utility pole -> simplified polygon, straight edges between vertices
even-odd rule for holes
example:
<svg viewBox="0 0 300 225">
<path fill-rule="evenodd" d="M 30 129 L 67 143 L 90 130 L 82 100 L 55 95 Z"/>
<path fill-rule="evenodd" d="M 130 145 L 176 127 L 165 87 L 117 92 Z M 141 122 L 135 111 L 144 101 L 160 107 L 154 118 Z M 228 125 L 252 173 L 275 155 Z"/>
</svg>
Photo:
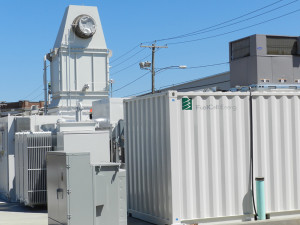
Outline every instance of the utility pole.
<svg viewBox="0 0 300 225">
<path fill-rule="evenodd" d="M 152 73 L 152 94 L 156 93 L 155 92 L 155 54 L 156 48 L 169 48 L 166 46 L 156 46 L 155 42 L 154 44 L 151 45 L 153 46 L 141 46 L 139 47 L 150 48 L 152 49 L 152 65 L 151 63 L 152 67 L 151 71 Z"/>
</svg>

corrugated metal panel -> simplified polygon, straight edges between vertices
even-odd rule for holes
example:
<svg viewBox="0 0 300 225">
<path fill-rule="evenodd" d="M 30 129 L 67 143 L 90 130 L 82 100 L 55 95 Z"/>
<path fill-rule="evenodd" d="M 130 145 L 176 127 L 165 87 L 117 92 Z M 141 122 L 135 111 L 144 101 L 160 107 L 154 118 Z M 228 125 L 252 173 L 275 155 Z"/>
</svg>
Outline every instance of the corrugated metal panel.
<svg viewBox="0 0 300 225">
<path fill-rule="evenodd" d="M 274 212 L 300 209 L 300 151 L 300 121 L 299 117 L 300 113 L 300 94 L 296 92 L 289 93 L 276 92 L 278 93 L 253 93 L 253 110 L 254 132 L 254 144 L 255 160 L 257 163 L 254 167 L 255 175 L 265 177 L 266 205 L 267 212 Z"/>
<path fill-rule="evenodd" d="M 249 98 L 248 94 L 236 93 L 218 94 L 211 93 L 198 96 L 187 96 L 192 98 L 193 104 L 193 110 L 181 110 L 181 96 L 178 96 L 173 105 L 171 100 L 170 106 L 171 116 L 171 121 L 178 121 L 171 124 L 171 141 L 175 145 L 172 148 L 172 154 L 177 152 L 177 156 L 179 160 L 172 169 L 172 175 L 173 185 L 179 185 L 180 189 L 178 194 L 173 195 L 173 200 L 177 198 L 180 203 L 180 215 L 173 219 L 179 218 L 183 220 L 243 215 L 252 213 L 251 206 L 251 198 L 247 199 L 249 195 L 249 171 L 250 155 L 249 148 L 250 144 L 249 137 Z M 180 171 L 174 171 L 177 165 Z"/>
<path fill-rule="evenodd" d="M 45 204 L 47 203 L 47 195 L 46 172 L 46 155 L 48 151 L 53 151 L 53 138 L 51 132 L 38 132 L 32 133 L 25 132 L 21 133 L 16 133 L 15 143 L 16 149 L 15 155 L 16 159 L 16 186 L 17 198 L 26 205 L 30 205 L 31 206 Z"/>
<path fill-rule="evenodd" d="M 165 94 L 149 98 L 142 98 L 126 101 L 126 140 L 129 201 L 129 210 L 134 216 L 157 223 L 170 224 L 187 220 L 239 215 L 246 213 L 252 213 L 249 192 L 249 129 L 243 129 L 249 127 L 249 97 L 247 93 L 240 94 L 232 93 L 223 94 L 213 93 L 184 93 L 193 100 L 193 110 L 182 110 L 182 95 L 172 97 Z M 243 200 L 249 198 L 249 201 Z"/>
<path fill-rule="evenodd" d="M 157 95 L 141 97 L 125 101 L 125 114 L 126 126 L 125 133 L 127 161 L 128 185 L 128 210 L 136 217 L 159 224 L 196 223 L 253 218 L 250 164 L 250 115 L 250 93 L 202 93 L 198 92 L 178 93 L 173 91 Z M 286 92 L 256 92 L 252 93 L 254 161 L 254 176 L 265 176 L 267 213 L 290 213 L 300 208 L 299 192 L 300 182 L 299 166 L 300 154 L 300 122 L 298 118 L 300 111 L 300 93 L 296 91 Z M 192 99 L 192 110 L 183 110 L 182 101 L 183 96 Z"/>
<path fill-rule="evenodd" d="M 126 158 L 126 164 L 129 165 L 128 189 L 130 198 L 128 199 L 129 209 L 155 217 L 163 222 L 167 222 L 171 213 L 171 204 L 169 196 L 171 196 L 170 158 L 170 147 L 166 136 L 169 132 L 168 111 L 168 99 L 164 96 L 159 96 L 155 98 L 149 98 L 132 101 L 126 103 L 126 116 L 127 123 L 125 135 L 127 136 L 127 149 L 130 150 Z"/>
</svg>

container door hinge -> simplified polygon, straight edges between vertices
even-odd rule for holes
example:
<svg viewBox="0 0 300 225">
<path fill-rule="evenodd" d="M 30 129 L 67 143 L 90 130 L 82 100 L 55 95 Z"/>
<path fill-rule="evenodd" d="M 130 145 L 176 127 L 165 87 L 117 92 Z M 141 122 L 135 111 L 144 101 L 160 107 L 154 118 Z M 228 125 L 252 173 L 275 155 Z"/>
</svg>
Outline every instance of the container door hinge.
<svg viewBox="0 0 300 225">
<path fill-rule="evenodd" d="M 68 214 L 67 217 L 69 221 L 71 218 L 71 214 Z"/>
<path fill-rule="evenodd" d="M 72 194 L 71 193 L 71 189 L 68 189 L 67 192 L 68 195 Z"/>
<path fill-rule="evenodd" d="M 66 165 L 66 168 L 69 169 L 70 169 L 70 165 Z"/>
</svg>

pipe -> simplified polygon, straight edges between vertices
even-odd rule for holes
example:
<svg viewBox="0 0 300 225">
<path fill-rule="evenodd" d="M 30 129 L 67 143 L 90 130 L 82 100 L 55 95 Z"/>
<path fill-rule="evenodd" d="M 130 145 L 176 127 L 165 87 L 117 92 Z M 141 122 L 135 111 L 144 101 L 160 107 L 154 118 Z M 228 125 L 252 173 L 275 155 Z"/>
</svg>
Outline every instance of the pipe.
<svg viewBox="0 0 300 225">
<path fill-rule="evenodd" d="M 249 106 L 250 108 L 250 115 L 249 113 L 250 119 L 249 117 L 250 123 L 250 165 L 251 181 L 252 199 L 253 207 L 255 215 L 255 220 L 257 220 L 257 213 L 255 201 L 254 192 L 254 162 L 253 164 L 254 156 L 254 149 L 253 145 L 254 141 L 253 134 L 253 104 L 252 99 L 253 101 L 252 92 L 250 88 Z"/>
<path fill-rule="evenodd" d="M 257 210 L 258 220 L 266 220 L 265 202 L 264 182 L 264 178 L 262 177 L 256 177 L 256 188 L 257 206 Z"/>
<path fill-rule="evenodd" d="M 48 103 L 47 99 L 48 101 L 47 88 L 47 66 L 46 59 L 47 61 L 47 57 L 45 54 L 44 59 L 44 73 L 43 77 L 44 85 L 44 115 L 48 114 L 47 113 Z"/>
</svg>

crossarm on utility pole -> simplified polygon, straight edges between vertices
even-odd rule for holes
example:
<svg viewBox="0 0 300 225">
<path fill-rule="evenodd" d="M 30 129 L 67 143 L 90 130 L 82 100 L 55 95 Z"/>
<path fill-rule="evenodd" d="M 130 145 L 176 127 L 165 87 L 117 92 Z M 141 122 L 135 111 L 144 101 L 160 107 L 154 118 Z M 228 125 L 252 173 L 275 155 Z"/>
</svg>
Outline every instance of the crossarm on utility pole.
<svg viewBox="0 0 300 225">
<path fill-rule="evenodd" d="M 152 49 L 152 64 L 151 62 L 152 67 L 151 71 L 152 75 L 152 94 L 156 93 L 155 92 L 155 52 L 156 48 L 168 48 L 168 46 L 157 46 L 154 44 L 151 45 L 153 46 L 142 46 L 142 45 L 139 47 L 150 48 Z"/>
</svg>

